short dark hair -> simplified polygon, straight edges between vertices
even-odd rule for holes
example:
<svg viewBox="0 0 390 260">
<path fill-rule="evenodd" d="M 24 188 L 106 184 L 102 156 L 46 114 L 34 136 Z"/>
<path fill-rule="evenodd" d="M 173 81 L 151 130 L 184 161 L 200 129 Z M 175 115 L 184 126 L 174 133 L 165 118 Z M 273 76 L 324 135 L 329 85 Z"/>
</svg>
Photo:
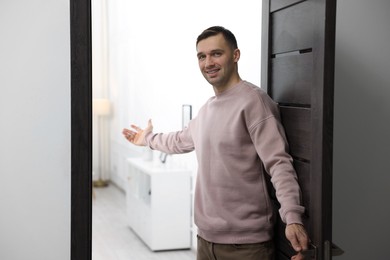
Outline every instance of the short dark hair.
<svg viewBox="0 0 390 260">
<path fill-rule="evenodd" d="M 221 33 L 222 34 L 224 38 L 233 50 L 237 49 L 238 48 L 237 41 L 233 33 L 229 30 L 221 26 L 213 26 L 206 29 L 197 37 L 196 46 L 197 46 L 200 41 L 205 39 L 209 37 L 217 35 Z"/>
</svg>

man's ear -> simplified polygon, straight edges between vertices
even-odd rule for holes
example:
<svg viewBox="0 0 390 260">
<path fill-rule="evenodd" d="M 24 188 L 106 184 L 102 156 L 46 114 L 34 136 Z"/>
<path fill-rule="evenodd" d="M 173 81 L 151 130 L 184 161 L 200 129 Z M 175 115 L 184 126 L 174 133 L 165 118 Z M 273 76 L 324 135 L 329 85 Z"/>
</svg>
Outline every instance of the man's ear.
<svg viewBox="0 0 390 260">
<path fill-rule="evenodd" d="M 240 58 L 240 51 L 237 47 L 237 49 L 235 49 L 233 53 L 234 61 L 234 62 L 238 62 Z"/>
</svg>

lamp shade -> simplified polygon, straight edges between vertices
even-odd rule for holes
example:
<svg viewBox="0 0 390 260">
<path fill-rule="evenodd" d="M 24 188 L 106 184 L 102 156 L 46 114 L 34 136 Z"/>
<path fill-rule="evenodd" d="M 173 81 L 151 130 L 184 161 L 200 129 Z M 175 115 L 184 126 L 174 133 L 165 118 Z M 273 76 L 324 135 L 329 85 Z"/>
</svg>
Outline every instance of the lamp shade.
<svg viewBox="0 0 390 260">
<path fill-rule="evenodd" d="M 110 114 L 110 101 L 107 99 L 93 99 L 93 114 L 100 116 L 106 116 Z"/>
</svg>

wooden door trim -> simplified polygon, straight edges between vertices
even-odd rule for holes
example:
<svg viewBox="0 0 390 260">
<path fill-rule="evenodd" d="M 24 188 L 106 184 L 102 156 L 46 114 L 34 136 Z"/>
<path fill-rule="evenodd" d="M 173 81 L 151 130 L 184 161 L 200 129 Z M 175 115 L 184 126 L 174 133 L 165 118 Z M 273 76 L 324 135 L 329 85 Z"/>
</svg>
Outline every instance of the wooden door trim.
<svg viewBox="0 0 390 260">
<path fill-rule="evenodd" d="M 71 58 L 71 214 L 71 260 L 90 260 L 92 257 L 92 47 L 91 24 L 91 0 L 70 0 L 70 16 Z"/>
<path fill-rule="evenodd" d="M 335 50 L 335 36 L 336 14 L 336 0 L 324 0 L 325 7 L 323 16 L 326 19 L 318 21 L 324 29 L 324 34 L 316 40 L 323 45 L 322 49 L 323 69 L 321 76 L 322 81 L 321 84 L 322 88 L 317 89 L 317 93 L 312 93 L 315 95 L 322 95 L 322 110 L 321 114 L 313 114 L 321 119 L 321 129 L 317 129 L 317 131 L 321 132 L 321 138 L 318 137 L 313 143 L 317 142 L 321 150 L 320 156 L 321 156 L 322 165 L 317 170 L 322 172 L 321 181 L 321 189 L 322 191 L 321 198 L 316 198 L 323 206 L 323 207 L 331 210 L 322 210 L 322 221 L 323 225 L 316 225 L 322 235 L 323 241 L 332 241 L 332 228 L 327 229 L 326 227 L 332 227 L 332 189 L 325 189 L 322 187 L 332 187 L 333 175 L 333 136 L 334 90 L 334 72 Z M 324 254 L 324 247 L 322 244 L 320 248 L 320 253 Z M 316 158 L 314 153 L 312 158 Z M 321 1 L 315 0 L 316 3 Z"/>
<path fill-rule="evenodd" d="M 269 33 L 270 33 L 269 28 L 269 11 L 265 12 L 264 10 L 270 10 L 270 1 L 268 0 L 263 0 L 262 3 L 262 39 L 263 39 L 267 39 L 267 43 L 263 40 L 262 40 L 261 53 L 262 53 L 261 58 L 261 87 L 264 91 L 268 92 L 269 90 L 268 85 L 268 81 L 270 70 L 269 72 L 270 60 L 270 56 L 269 45 L 270 47 L 269 38 L 270 40 Z"/>
</svg>

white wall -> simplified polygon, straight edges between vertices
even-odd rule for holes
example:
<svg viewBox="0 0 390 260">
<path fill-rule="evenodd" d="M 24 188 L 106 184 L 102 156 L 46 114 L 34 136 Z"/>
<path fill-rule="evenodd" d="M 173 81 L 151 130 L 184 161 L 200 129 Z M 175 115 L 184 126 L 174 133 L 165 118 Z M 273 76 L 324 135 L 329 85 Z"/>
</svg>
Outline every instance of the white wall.
<svg viewBox="0 0 390 260">
<path fill-rule="evenodd" d="M 0 0 L 0 7 L 0 116 L 1 123 L 0 134 L 0 259 L 9 260 L 17 260 L 70 259 L 70 43 L 69 0 L 42 0 L 38 1 L 24 0 Z"/>
<path fill-rule="evenodd" d="M 345 255 L 335 258 L 348 260 L 389 259 L 390 209 L 389 203 L 390 193 L 390 97 L 390 53 L 389 49 L 390 35 L 389 27 L 390 23 L 390 0 L 343 0 L 337 3 L 335 97 L 334 146 L 334 187 L 333 242 L 346 251 Z"/>
</svg>

